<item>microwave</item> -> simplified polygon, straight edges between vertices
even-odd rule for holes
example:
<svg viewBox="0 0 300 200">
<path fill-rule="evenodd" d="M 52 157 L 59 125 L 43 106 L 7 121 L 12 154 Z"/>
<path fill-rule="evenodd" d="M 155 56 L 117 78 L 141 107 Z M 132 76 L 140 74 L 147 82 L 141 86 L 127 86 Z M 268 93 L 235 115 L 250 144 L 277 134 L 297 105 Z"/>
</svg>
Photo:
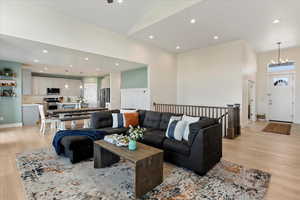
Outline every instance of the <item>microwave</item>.
<svg viewBox="0 0 300 200">
<path fill-rule="evenodd" d="M 47 88 L 47 95 L 59 95 L 60 93 L 60 88 Z"/>
</svg>

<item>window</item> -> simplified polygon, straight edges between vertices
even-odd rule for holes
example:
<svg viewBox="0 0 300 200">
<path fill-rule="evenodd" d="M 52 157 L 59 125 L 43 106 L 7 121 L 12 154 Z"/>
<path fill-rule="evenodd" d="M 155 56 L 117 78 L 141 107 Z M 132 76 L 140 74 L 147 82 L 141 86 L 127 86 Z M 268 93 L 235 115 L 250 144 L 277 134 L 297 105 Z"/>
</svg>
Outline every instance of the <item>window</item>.
<svg viewBox="0 0 300 200">
<path fill-rule="evenodd" d="M 268 65 L 268 72 L 275 72 L 286 71 L 290 71 L 295 69 L 295 66 L 293 62 L 288 62 L 288 63 L 280 65 L 276 64 L 272 64 Z"/>
<path fill-rule="evenodd" d="M 289 79 L 287 78 L 273 78 L 273 83 L 274 87 L 277 87 L 288 86 L 288 83 Z"/>
</svg>

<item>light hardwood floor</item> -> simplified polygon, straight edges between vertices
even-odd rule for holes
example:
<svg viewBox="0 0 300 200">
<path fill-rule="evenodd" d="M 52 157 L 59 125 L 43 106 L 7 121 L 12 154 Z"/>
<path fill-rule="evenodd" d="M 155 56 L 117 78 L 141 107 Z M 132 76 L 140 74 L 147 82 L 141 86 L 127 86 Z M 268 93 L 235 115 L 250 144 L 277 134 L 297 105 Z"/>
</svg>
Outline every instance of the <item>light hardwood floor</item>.
<svg viewBox="0 0 300 200">
<path fill-rule="evenodd" d="M 261 132 L 262 128 L 267 124 L 260 122 L 252 125 L 242 130 L 242 136 L 234 140 L 223 139 L 223 159 L 243 165 L 247 167 L 260 169 L 268 172 L 272 174 L 271 182 L 266 199 L 271 200 L 300 200 L 300 125 L 293 125 L 292 134 L 289 136 Z M 51 134 L 44 136 L 40 135 L 37 127 L 25 127 L 21 128 L 0 129 L 0 200 L 24 200 L 24 191 L 19 177 L 19 173 L 16 167 L 15 157 L 17 153 L 45 147 L 50 145 L 52 136 Z"/>
</svg>

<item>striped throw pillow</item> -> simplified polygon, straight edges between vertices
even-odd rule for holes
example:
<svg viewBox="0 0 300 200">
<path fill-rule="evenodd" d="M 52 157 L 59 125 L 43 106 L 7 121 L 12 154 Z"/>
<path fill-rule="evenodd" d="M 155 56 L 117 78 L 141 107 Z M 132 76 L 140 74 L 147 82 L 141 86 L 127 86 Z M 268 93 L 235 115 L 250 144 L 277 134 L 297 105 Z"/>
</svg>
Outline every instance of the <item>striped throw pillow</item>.
<svg viewBox="0 0 300 200">
<path fill-rule="evenodd" d="M 193 123 L 198 122 L 200 119 L 200 117 L 193 117 L 184 115 L 182 118 L 182 120 L 187 122 L 187 125 L 184 131 L 183 138 L 186 141 L 188 141 L 189 136 L 190 132 L 190 130 L 189 125 Z"/>
<path fill-rule="evenodd" d="M 112 113 L 113 123 L 112 128 L 123 128 L 124 126 L 124 115 L 121 113 Z"/>
<path fill-rule="evenodd" d="M 181 141 L 184 133 L 184 131 L 187 125 L 187 123 L 186 121 L 178 120 L 174 120 L 170 122 L 166 133 L 166 137 L 180 141 Z"/>
</svg>

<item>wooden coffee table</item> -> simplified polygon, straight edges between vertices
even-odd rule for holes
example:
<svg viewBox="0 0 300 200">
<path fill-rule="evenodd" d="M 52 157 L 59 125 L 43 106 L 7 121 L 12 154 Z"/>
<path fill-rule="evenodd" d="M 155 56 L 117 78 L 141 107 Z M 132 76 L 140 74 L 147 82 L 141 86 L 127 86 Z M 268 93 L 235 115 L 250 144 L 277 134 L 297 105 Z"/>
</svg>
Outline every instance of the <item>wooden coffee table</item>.
<svg viewBox="0 0 300 200">
<path fill-rule="evenodd" d="M 137 143 L 137 151 L 131 151 L 126 147 L 118 147 L 103 140 L 99 140 L 94 142 L 94 168 L 102 168 L 107 167 L 119 161 L 121 157 L 134 163 L 135 168 L 134 187 L 135 197 L 138 199 L 158 185 L 162 183 L 163 179 L 163 151 L 159 149 L 141 143 Z"/>
</svg>

